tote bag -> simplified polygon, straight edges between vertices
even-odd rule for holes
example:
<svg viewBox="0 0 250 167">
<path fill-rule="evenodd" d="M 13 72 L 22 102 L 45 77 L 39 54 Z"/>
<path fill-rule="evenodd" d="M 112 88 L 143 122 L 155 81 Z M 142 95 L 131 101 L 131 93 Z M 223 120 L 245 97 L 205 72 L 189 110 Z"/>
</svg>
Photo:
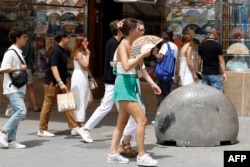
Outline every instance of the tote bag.
<svg viewBox="0 0 250 167">
<path fill-rule="evenodd" d="M 58 94 L 57 95 L 57 101 L 58 111 L 61 112 L 71 111 L 76 109 L 76 105 L 75 96 L 73 92 L 66 92 L 68 93 Z"/>
</svg>

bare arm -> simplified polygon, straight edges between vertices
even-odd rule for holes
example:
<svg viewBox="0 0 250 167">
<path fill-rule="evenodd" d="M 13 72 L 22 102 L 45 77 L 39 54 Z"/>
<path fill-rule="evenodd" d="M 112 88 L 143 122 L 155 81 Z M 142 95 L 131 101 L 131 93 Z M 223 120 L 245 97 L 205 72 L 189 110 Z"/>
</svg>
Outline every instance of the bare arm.
<svg viewBox="0 0 250 167">
<path fill-rule="evenodd" d="M 137 57 L 132 59 L 131 61 L 128 61 L 131 56 L 130 51 L 124 44 L 120 44 L 119 48 L 118 46 L 117 55 L 117 60 L 120 61 L 121 61 L 122 65 L 124 69 L 124 70 L 128 71 L 130 70 L 143 61 L 143 58 L 148 57 L 150 55 L 151 49 L 146 50 L 146 51 Z"/>
<path fill-rule="evenodd" d="M 155 94 L 161 94 L 161 89 L 159 87 L 152 79 L 149 75 L 146 69 L 144 69 L 146 68 L 142 69 L 142 72 L 145 79 L 151 86 Z"/>
<path fill-rule="evenodd" d="M 86 52 L 86 61 L 85 59 L 84 61 L 83 54 L 79 52 L 76 56 L 76 59 L 80 64 L 83 69 L 88 70 L 89 64 L 90 51 L 87 49 Z"/>
<path fill-rule="evenodd" d="M 159 52 L 158 54 L 159 50 L 157 47 L 153 48 L 152 53 L 153 57 L 154 56 L 159 60 L 161 60 L 162 59 L 164 55 L 160 53 Z"/>
<path fill-rule="evenodd" d="M 52 73 L 58 84 L 61 90 L 67 91 L 67 87 L 61 80 L 61 79 L 57 66 L 51 66 Z"/>
<path fill-rule="evenodd" d="M 109 63 L 112 68 L 114 64 L 114 61 L 110 61 Z"/>
<path fill-rule="evenodd" d="M 163 59 L 164 55 L 160 53 L 157 53 L 153 55 L 159 60 Z"/>
<path fill-rule="evenodd" d="M 1 70 L 1 72 L 6 73 L 12 73 L 20 70 L 25 71 L 27 70 L 27 65 L 22 64 L 20 67 L 13 67 L 3 70 Z"/>
<path fill-rule="evenodd" d="M 221 70 L 222 76 L 222 80 L 225 81 L 227 79 L 225 71 L 225 63 L 224 58 L 221 54 L 219 57 L 219 62 Z"/>
<path fill-rule="evenodd" d="M 88 67 L 87 72 L 88 70 L 88 76 L 91 78 L 88 80 L 92 81 L 93 81 L 93 82 L 96 88 L 97 86 L 98 88 L 98 85 L 93 76 L 92 73 Z"/>
<path fill-rule="evenodd" d="M 192 57 L 192 47 L 189 46 L 187 50 L 187 63 L 190 70 L 193 74 L 193 78 L 196 79 L 198 79 L 195 69 L 193 64 Z"/>
<path fill-rule="evenodd" d="M 202 60 L 201 55 L 198 55 L 198 68 L 197 66 L 198 70 L 197 68 L 198 72 L 202 72 L 201 71 Z"/>
</svg>

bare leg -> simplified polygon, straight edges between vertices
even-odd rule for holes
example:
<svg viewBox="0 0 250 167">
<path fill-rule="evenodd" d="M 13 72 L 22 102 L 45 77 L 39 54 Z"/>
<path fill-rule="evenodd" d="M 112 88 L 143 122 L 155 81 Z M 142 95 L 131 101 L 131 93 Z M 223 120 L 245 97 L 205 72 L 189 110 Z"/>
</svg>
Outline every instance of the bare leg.
<svg viewBox="0 0 250 167">
<path fill-rule="evenodd" d="M 93 93 L 91 89 L 90 94 L 90 96 L 87 107 L 89 107 L 93 104 L 94 98 L 93 97 Z"/>
<path fill-rule="evenodd" d="M 120 106 L 124 108 L 128 111 L 130 115 L 132 115 L 137 123 L 136 134 L 136 141 L 138 149 L 138 155 L 140 156 L 145 154 L 144 142 L 145 132 L 146 125 L 147 121 L 146 117 L 142 109 L 138 103 L 136 102 L 131 102 L 127 103 L 123 102 Z"/>
<path fill-rule="evenodd" d="M 123 107 L 120 106 L 119 109 L 120 108 L 118 115 L 117 123 L 113 133 L 111 145 L 109 154 L 110 153 L 111 154 L 115 154 L 117 152 L 117 148 L 121 139 L 123 132 L 124 129 L 127 123 L 129 117 L 129 113 L 126 112 Z M 128 103 L 127 101 L 126 103 Z M 120 105 L 120 103 L 118 104 Z"/>
<path fill-rule="evenodd" d="M 39 109 L 38 105 L 36 101 L 36 96 L 35 91 L 33 85 L 33 83 L 30 83 L 25 86 L 27 86 L 27 90 L 29 95 L 29 98 L 32 104 L 34 110 L 38 110 Z"/>
<path fill-rule="evenodd" d="M 128 143 L 130 143 L 131 139 L 131 138 L 130 134 L 129 136 L 124 136 L 123 141 L 125 144 Z"/>
<path fill-rule="evenodd" d="M 111 146 L 110 150 L 110 154 L 112 154 L 116 153 L 120 140 L 129 117 L 131 115 L 133 116 L 137 123 L 136 134 L 136 140 L 138 148 L 138 155 L 140 156 L 145 154 L 144 141 L 145 129 L 147 121 L 147 120 L 143 111 L 140 106 L 137 102 L 133 102 L 123 101 L 121 102 L 119 102 L 119 114 L 116 127 L 113 134 Z"/>
</svg>

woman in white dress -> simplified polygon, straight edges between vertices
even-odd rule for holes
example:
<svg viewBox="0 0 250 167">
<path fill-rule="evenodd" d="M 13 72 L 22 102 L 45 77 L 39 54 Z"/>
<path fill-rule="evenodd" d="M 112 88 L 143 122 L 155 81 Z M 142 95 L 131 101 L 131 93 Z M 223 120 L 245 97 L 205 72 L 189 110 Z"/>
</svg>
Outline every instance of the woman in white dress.
<svg viewBox="0 0 250 167">
<path fill-rule="evenodd" d="M 190 32 L 186 32 L 183 37 L 183 45 L 180 50 L 179 55 L 179 69 L 180 85 L 182 86 L 194 83 L 194 81 L 198 79 L 198 77 L 195 70 L 192 59 L 192 49 L 191 45 L 192 39 L 192 35 Z"/>
<path fill-rule="evenodd" d="M 76 103 L 77 109 L 76 107 L 75 114 L 76 120 L 78 123 L 80 127 L 85 120 L 86 110 L 88 106 L 93 100 L 92 93 L 89 87 L 89 78 L 91 79 L 90 80 L 94 81 L 94 83 L 97 87 L 97 84 L 93 78 L 93 77 L 89 69 L 90 52 L 88 48 L 88 42 L 87 37 L 82 36 L 78 36 L 75 40 L 74 46 L 72 52 L 71 58 L 73 59 L 74 69 L 71 79 L 71 91 L 74 92 L 76 99 Z"/>
</svg>

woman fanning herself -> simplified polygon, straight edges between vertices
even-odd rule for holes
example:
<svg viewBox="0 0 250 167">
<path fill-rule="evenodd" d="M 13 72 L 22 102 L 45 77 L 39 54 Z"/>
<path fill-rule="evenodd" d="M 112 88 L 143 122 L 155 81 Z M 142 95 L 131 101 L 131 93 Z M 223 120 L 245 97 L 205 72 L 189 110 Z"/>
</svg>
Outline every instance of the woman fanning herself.
<svg viewBox="0 0 250 167">
<path fill-rule="evenodd" d="M 144 143 L 145 128 L 147 123 L 147 120 L 142 108 L 139 103 L 137 99 L 136 95 L 138 91 L 136 71 L 136 66 L 141 64 L 143 62 L 143 58 L 148 57 L 150 54 L 151 50 L 149 49 L 137 57 L 132 57 L 130 52 L 131 50 L 131 46 L 134 40 L 141 36 L 140 27 L 140 21 L 135 19 L 129 18 L 124 20 L 121 30 L 125 37 L 124 38 L 119 45 L 117 49 L 117 74 L 114 91 L 113 98 L 114 101 L 119 103 L 119 113 L 118 117 L 117 124 L 113 133 L 112 141 L 109 153 L 107 160 L 108 163 L 128 163 L 129 159 L 123 157 L 117 152 L 117 148 L 122 137 L 123 131 L 129 119 L 130 115 L 135 119 L 137 123 L 136 134 L 136 141 L 138 149 L 137 162 L 138 165 L 149 166 L 158 166 L 158 161 L 153 159 L 145 152 Z M 157 85 L 153 81 L 152 86 L 154 93 L 158 94 L 162 92 Z"/>
<path fill-rule="evenodd" d="M 137 151 L 133 149 L 131 145 L 131 141 L 135 141 L 136 135 L 136 130 L 137 124 L 135 120 L 132 116 L 130 116 L 127 124 L 124 130 L 123 134 L 122 139 L 118 148 L 118 150 L 121 155 L 125 155 L 129 157 L 136 157 L 137 155 Z M 153 85 L 153 87 L 158 87 L 158 86 L 152 79 L 148 73 L 146 67 L 143 62 L 143 64 L 139 65 L 142 67 L 140 67 L 144 78 L 150 85 Z M 145 113 L 145 106 L 141 98 L 140 80 L 141 79 L 137 78 L 137 87 L 138 85 L 137 99 L 144 113 Z M 139 20 L 139 26 L 140 36 L 143 36 L 145 32 L 145 27 L 143 22 Z"/>
<path fill-rule="evenodd" d="M 85 118 L 86 110 L 88 106 L 93 100 L 92 94 L 90 89 L 89 86 L 89 82 L 88 77 L 90 77 L 92 81 L 93 80 L 95 85 L 97 86 L 97 84 L 93 78 L 93 77 L 88 67 L 89 67 L 90 52 L 88 48 L 88 42 L 87 37 L 81 36 L 77 36 L 79 37 L 76 37 L 72 53 L 72 57 L 74 66 L 74 69 L 71 80 L 71 88 L 72 92 L 74 92 L 76 99 L 76 103 L 77 109 L 76 107 L 75 114 L 76 120 L 79 126 L 85 121 Z M 81 127 L 78 132 L 79 132 L 85 142 L 93 142 L 93 141 L 89 136 L 88 131 L 84 131 Z M 77 135 L 77 131 L 75 132 L 71 132 L 72 135 Z"/>
</svg>

